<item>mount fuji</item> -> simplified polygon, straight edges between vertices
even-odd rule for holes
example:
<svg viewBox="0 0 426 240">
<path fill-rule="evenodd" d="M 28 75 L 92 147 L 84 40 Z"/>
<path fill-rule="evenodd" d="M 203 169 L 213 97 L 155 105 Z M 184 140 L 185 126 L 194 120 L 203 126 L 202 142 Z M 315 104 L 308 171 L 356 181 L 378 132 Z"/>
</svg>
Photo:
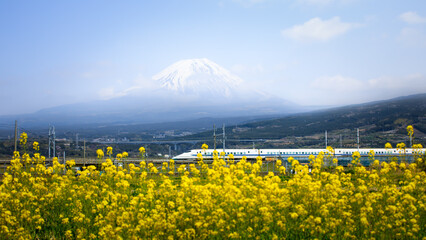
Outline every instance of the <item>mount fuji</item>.
<svg viewBox="0 0 426 240">
<path fill-rule="evenodd" d="M 260 91 L 252 89 L 240 78 L 224 68 L 210 60 L 203 58 L 182 60 L 171 65 L 152 77 L 152 81 L 156 87 L 148 91 L 140 87 L 130 88 L 136 89 L 118 97 L 107 100 L 100 100 L 92 102 L 66 105 L 44 109 L 34 113 L 11 117 L 28 126 L 52 124 L 61 125 L 89 125 L 93 126 L 100 125 L 119 124 L 123 125 L 132 124 L 159 123 L 163 122 L 184 121 L 202 118 L 218 118 L 272 115 L 276 116 L 284 114 L 305 111 L 306 109 L 283 99 L 269 95 Z M 5 117 L 1 117 L 0 122 L 3 122 Z"/>
<path fill-rule="evenodd" d="M 180 94 L 212 95 L 212 97 L 221 97 L 230 98 L 232 93 L 238 93 L 238 87 L 242 84 L 243 80 L 229 72 L 229 71 L 215 63 L 207 59 L 203 58 L 204 59 L 191 59 L 179 61 L 171 65 L 153 77 L 154 80 L 160 83 L 161 88 Z"/>
</svg>

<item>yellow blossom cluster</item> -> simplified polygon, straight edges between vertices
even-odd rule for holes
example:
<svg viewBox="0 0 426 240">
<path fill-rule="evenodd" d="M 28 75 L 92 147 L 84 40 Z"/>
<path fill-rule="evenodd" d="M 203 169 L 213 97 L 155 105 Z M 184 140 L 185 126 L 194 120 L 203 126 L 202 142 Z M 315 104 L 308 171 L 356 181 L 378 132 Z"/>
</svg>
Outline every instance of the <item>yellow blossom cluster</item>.
<svg viewBox="0 0 426 240">
<path fill-rule="evenodd" d="M 23 132 L 24 133 L 21 133 L 20 137 L 19 141 L 20 139 L 20 144 L 22 145 L 26 145 L 28 138 L 28 137 L 27 133 Z"/>
<path fill-rule="evenodd" d="M 39 143 L 35 141 L 34 143 L 33 141 L 33 148 L 35 151 L 39 151 L 40 147 L 39 148 Z"/>
<path fill-rule="evenodd" d="M 113 153 L 112 154 L 113 148 L 110 146 L 108 146 L 107 149 L 107 155 L 111 156 Z"/>
<path fill-rule="evenodd" d="M 109 157 L 98 166 L 86 166 L 80 172 L 76 170 L 74 160 L 61 165 L 55 157 L 52 166 L 46 167 L 44 158 L 37 153 L 32 156 L 15 152 L 11 164 L 0 185 L 0 236 L 4 239 L 315 239 L 424 239 L 426 235 L 426 173 L 417 168 L 417 163 L 375 162 L 369 168 L 356 164 L 349 169 L 342 166 L 324 169 L 324 161 L 328 154 L 321 153 L 317 156 L 311 156 L 309 165 L 304 165 L 294 158 L 289 158 L 293 174 L 288 174 L 280 159 L 275 163 L 279 173 L 262 174 L 260 170 L 264 164 L 260 156 L 253 163 L 244 158 L 238 162 L 231 156 L 220 158 L 217 153 L 212 164 L 205 163 L 201 155 L 196 163 L 178 164 L 172 160 L 163 163 L 159 166 L 143 161 L 136 165 L 116 166 Z M 98 152 L 98 156 L 103 159 L 103 152 Z M 356 153 L 353 159 L 360 160 Z"/>
</svg>

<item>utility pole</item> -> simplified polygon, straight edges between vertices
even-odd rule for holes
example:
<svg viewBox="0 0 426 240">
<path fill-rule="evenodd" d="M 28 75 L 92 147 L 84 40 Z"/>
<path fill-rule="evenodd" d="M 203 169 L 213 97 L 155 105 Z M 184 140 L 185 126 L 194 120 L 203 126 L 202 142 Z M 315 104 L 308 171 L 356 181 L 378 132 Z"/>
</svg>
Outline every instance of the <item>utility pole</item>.
<svg viewBox="0 0 426 240">
<path fill-rule="evenodd" d="M 84 161 L 84 166 L 86 166 L 86 142 L 84 138 L 83 142 L 84 146 L 83 144 L 83 153 L 84 151 L 83 155 Z"/>
<path fill-rule="evenodd" d="M 342 148 L 342 135 L 340 133 L 340 148 Z"/>
<path fill-rule="evenodd" d="M 48 154 L 50 159 L 51 157 L 51 148 L 53 153 L 52 157 L 55 157 L 55 148 L 56 150 L 55 142 L 56 138 L 55 133 L 55 127 L 49 125 L 49 133 L 48 150 Z"/>
<path fill-rule="evenodd" d="M 52 133 L 53 137 L 52 136 L 53 146 L 53 156 L 55 156 L 56 150 L 56 137 L 55 132 L 55 128 L 53 125 L 52 129 Z"/>
<path fill-rule="evenodd" d="M 14 139 L 14 151 L 17 151 L 17 120 L 15 120 L 15 124 Z"/>
<path fill-rule="evenodd" d="M 213 134 L 214 138 L 214 150 L 216 150 L 216 130 L 215 123 L 213 126 L 214 130 L 213 128 L 214 132 Z"/>
<path fill-rule="evenodd" d="M 225 144 L 226 140 L 225 131 L 225 124 L 223 124 L 223 152 L 226 153 L 225 150 Z"/>
<path fill-rule="evenodd" d="M 328 141 L 327 136 L 327 129 L 325 132 L 325 148 L 327 148 L 328 144 L 327 139 Z"/>
<path fill-rule="evenodd" d="M 48 140 L 48 157 L 51 158 L 51 126 L 49 125 Z"/>
<path fill-rule="evenodd" d="M 78 139 L 79 141 L 78 136 L 80 134 L 76 133 L 76 148 L 77 150 L 79 148 L 78 143 Z"/>
<path fill-rule="evenodd" d="M 359 146 L 360 148 L 359 143 L 359 128 L 357 128 L 357 148 L 359 152 Z"/>
</svg>

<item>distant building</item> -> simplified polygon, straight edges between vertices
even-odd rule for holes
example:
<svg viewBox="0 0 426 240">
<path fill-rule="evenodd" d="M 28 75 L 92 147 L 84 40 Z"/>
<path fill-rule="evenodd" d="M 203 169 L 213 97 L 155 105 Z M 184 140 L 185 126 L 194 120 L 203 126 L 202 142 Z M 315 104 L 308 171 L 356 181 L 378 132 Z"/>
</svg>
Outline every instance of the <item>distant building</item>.
<svg viewBox="0 0 426 240">
<path fill-rule="evenodd" d="M 165 138 L 165 134 L 156 134 L 158 135 L 154 135 L 153 138 L 156 139 L 161 139 Z"/>
</svg>

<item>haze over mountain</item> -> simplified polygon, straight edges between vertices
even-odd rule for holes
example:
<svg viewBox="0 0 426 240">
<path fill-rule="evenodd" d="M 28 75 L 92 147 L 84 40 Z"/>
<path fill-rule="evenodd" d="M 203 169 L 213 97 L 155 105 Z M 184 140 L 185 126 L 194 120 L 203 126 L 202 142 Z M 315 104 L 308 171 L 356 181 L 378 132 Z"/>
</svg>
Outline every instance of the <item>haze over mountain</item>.
<svg viewBox="0 0 426 240">
<path fill-rule="evenodd" d="M 265 115 L 277 115 L 304 111 L 308 109 L 278 97 L 269 95 L 260 91 L 252 89 L 240 78 L 212 61 L 205 59 L 191 59 L 178 61 L 152 77 L 155 87 L 148 89 L 141 86 L 135 86 L 110 99 L 83 103 L 66 105 L 44 109 L 32 114 L 13 116 L 5 116 L 0 118 L 0 122 L 9 122 L 16 119 L 26 126 L 45 126 L 49 123 L 58 125 L 111 124 L 133 124 L 166 122 L 186 120 L 208 117 L 227 117 Z"/>
</svg>

